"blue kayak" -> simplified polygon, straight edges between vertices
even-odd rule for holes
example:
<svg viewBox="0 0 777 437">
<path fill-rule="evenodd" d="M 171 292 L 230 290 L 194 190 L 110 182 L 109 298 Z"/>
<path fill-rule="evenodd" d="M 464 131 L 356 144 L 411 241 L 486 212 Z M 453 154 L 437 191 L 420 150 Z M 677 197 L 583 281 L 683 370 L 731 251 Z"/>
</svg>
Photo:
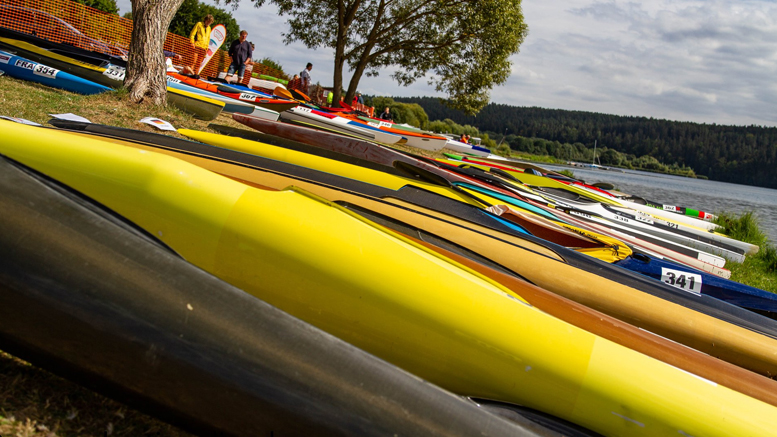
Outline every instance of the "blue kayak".
<svg viewBox="0 0 777 437">
<path fill-rule="evenodd" d="M 707 295 L 737 306 L 754 311 L 771 318 L 777 318 L 777 294 L 766 291 L 671 262 L 642 254 L 636 254 L 615 263 L 616 265 L 658 280 L 675 287 L 697 295 L 702 294 Z"/>
<path fill-rule="evenodd" d="M 12 77 L 24 80 L 40 83 L 52 87 L 87 95 L 100 93 L 112 90 L 110 88 L 57 69 L 38 63 L 29 60 L 0 50 L 0 71 Z"/>
</svg>

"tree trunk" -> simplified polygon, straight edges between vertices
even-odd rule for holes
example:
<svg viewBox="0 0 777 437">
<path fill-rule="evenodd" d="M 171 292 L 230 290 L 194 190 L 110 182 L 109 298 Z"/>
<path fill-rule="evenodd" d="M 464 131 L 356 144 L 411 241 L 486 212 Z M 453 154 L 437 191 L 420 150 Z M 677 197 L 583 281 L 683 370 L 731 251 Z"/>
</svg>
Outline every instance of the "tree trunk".
<svg viewBox="0 0 777 437">
<path fill-rule="evenodd" d="M 339 107 L 339 105 L 343 80 L 343 69 L 345 60 L 344 57 L 344 41 L 338 40 L 337 46 L 335 52 L 333 86 L 333 96 L 332 107 Z"/>
<path fill-rule="evenodd" d="M 358 88 L 358 85 L 363 74 L 370 60 L 370 54 L 375 44 L 370 42 L 365 48 L 352 75 L 346 95 L 346 101 L 352 101 L 353 98 Z"/>
<path fill-rule="evenodd" d="M 132 0 L 133 27 L 124 85 L 128 89 L 130 101 L 137 103 L 147 103 L 161 105 L 166 103 L 166 77 L 163 49 L 169 25 L 176 12 L 184 0 Z"/>
</svg>

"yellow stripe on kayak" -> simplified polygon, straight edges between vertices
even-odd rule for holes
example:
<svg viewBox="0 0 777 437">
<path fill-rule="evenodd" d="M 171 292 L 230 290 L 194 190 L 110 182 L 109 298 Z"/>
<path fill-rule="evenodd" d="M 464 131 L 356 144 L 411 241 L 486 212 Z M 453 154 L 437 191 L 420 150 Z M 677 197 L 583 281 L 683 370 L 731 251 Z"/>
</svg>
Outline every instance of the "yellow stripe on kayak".
<svg viewBox="0 0 777 437">
<path fill-rule="evenodd" d="M 41 48 L 37 46 L 27 42 L 19 40 L 2 37 L 0 37 L 0 42 L 6 43 L 8 45 L 15 46 L 21 49 L 54 59 L 63 62 L 74 65 L 101 73 L 105 72 L 106 68 L 85 62 Z"/>
<path fill-rule="evenodd" d="M 246 139 L 186 129 L 179 129 L 178 133 L 204 143 L 232 150 L 238 151 L 321 171 L 336 175 L 395 190 L 410 185 L 479 207 L 484 206 L 470 198 L 448 188 L 425 182 L 402 177 L 330 159 Z"/>
<path fill-rule="evenodd" d="M 619 202 L 601 195 L 570 185 L 566 185 L 551 178 L 518 171 L 499 169 L 513 176 L 519 181 L 527 185 L 562 189 L 599 202 L 613 205 L 622 206 Z M 487 170 L 492 167 L 486 165 L 464 161 L 460 161 L 451 159 L 438 159 L 438 161 L 456 165 L 462 165 L 462 164 L 483 170 Z"/>
</svg>

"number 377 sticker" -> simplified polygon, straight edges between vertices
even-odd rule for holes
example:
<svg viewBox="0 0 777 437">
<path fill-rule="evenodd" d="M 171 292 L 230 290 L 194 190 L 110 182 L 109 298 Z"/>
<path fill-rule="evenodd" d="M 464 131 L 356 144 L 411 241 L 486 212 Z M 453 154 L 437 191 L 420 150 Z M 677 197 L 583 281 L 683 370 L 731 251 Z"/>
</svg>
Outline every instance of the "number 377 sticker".
<svg viewBox="0 0 777 437">
<path fill-rule="evenodd" d="M 702 275 L 666 268 L 662 268 L 662 275 L 661 280 L 667 284 L 695 294 L 700 296 L 702 287 Z"/>
</svg>

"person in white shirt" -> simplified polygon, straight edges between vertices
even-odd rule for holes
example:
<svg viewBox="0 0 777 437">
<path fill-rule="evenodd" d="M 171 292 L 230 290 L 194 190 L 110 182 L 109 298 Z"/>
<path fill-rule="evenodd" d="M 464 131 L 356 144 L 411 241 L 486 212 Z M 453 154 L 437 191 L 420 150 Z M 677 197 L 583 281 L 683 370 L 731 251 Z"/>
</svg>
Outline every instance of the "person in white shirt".
<svg viewBox="0 0 777 437">
<path fill-rule="evenodd" d="M 302 70 L 300 74 L 301 84 L 302 91 L 309 94 L 309 89 L 311 85 L 311 78 L 309 73 L 312 69 L 313 65 L 312 63 L 307 63 L 306 68 Z"/>
</svg>

